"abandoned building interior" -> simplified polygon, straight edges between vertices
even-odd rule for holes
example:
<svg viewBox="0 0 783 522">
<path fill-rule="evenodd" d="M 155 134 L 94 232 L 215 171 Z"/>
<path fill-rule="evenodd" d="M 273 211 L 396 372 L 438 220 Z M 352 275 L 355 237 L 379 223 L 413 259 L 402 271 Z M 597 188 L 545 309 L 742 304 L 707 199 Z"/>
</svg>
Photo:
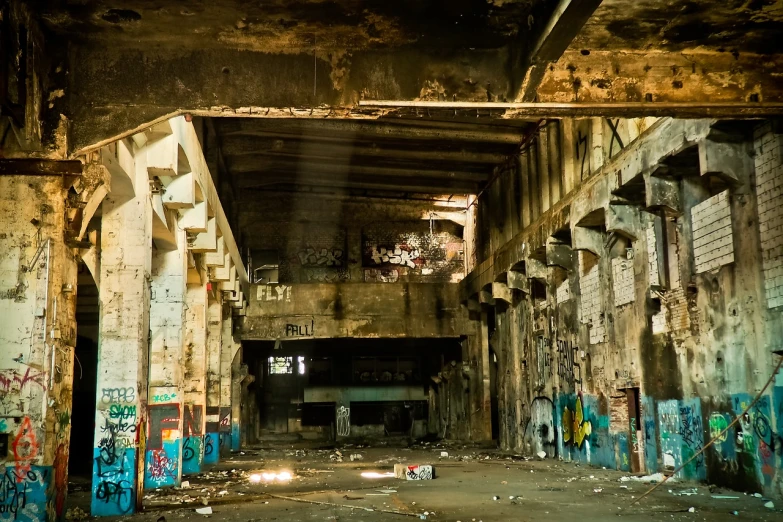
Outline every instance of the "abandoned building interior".
<svg viewBox="0 0 783 522">
<path fill-rule="evenodd" d="M 340 0 L 183 2 L 132 0 L 0 1 L 0 521 L 78 521 L 89 516 L 161 521 L 163 508 L 187 517 L 307 520 L 398 520 L 403 516 L 442 520 L 565 520 L 577 499 L 584 520 L 603 520 L 634 503 L 640 519 L 683 519 L 700 510 L 711 519 L 775 520 L 783 504 L 783 258 L 783 0 L 406 0 L 395 2 Z M 694 488 L 693 499 L 669 493 L 678 482 Z"/>
</svg>

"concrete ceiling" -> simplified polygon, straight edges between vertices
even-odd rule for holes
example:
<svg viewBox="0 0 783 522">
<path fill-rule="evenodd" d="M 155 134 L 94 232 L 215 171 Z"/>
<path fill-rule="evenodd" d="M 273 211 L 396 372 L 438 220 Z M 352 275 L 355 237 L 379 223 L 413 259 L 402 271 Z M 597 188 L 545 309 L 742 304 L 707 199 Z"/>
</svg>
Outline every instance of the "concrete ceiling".
<svg viewBox="0 0 783 522">
<path fill-rule="evenodd" d="M 176 2 L 135 0 L 89 1 L 65 1 L 39 2 L 38 11 L 46 26 L 54 32 L 83 42 L 108 40 L 133 48 L 175 45 L 182 48 L 228 47 L 236 49 L 270 52 L 297 52 L 316 49 L 353 51 L 381 47 L 393 47 L 412 44 L 450 47 L 495 48 L 506 44 L 528 28 L 528 17 L 537 5 L 552 4 L 544 0 L 336 0 L 274 0 L 251 2 L 233 0 Z"/>
<path fill-rule="evenodd" d="M 661 0 L 603 0 L 574 40 L 572 48 L 601 51 L 614 50 L 635 50 L 675 52 L 696 49 L 743 53 L 773 54 L 783 51 L 783 0 L 691 0 L 683 1 Z"/>
<path fill-rule="evenodd" d="M 423 117 L 410 116 L 363 120 L 346 120 L 215 118 L 211 121 L 225 169 L 239 193 L 243 195 L 249 190 L 297 190 L 306 187 L 323 187 L 345 191 L 366 191 L 401 194 L 476 194 L 491 176 L 495 166 L 503 163 L 517 152 L 526 134 L 535 127 L 535 123 L 522 120 L 507 121 L 492 119 L 479 120 L 456 117 Z"/>
</svg>

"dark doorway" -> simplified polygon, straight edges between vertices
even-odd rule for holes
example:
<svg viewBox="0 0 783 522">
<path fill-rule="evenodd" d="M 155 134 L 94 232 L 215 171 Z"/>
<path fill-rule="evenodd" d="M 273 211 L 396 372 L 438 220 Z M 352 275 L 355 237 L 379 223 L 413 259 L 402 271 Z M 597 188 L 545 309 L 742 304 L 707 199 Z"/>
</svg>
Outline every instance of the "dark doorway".
<svg viewBox="0 0 783 522">
<path fill-rule="evenodd" d="M 97 377 L 99 319 L 99 301 L 98 290 L 86 265 L 80 264 L 77 283 L 76 306 L 77 338 L 74 361 L 72 410 L 70 414 L 71 432 L 69 458 L 69 473 L 72 482 L 91 481 L 92 471 Z"/>
</svg>

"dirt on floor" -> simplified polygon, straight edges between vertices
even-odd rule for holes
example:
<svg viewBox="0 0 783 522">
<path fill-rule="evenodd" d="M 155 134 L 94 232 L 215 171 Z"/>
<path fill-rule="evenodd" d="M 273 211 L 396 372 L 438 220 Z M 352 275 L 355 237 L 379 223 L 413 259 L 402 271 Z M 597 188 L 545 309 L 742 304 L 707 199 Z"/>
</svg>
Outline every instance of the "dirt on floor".
<svg viewBox="0 0 783 522">
<path fill-rule="evenodd" d="M 301 521 L 402 521 L 409 519 L 470 522 L 515 521 L 602 521 L 614 516 L 627 521 L 671 520 L 704 521 L 738 520 L 783 521 L 782 502 L 694 483 L 669 480 L 637 504 L 632 504 L 662 477 L 631 477 L 626 473 L 583 466 L 551 459 L 531 459 L 469 445 L 444 443 L 420 444 L 409 447 L 347 445 L 332 447 L 303 444 L 277 443 L 239 451 L 202 474 L 185 476 L 182 488 L 145 491 L 145 511 L 131 516 L 104 519 L 119 522 L 174 522 L 181 520 Z M 68 519 L 76 522 L 89 510 L 90 489 L 74 483 L 69 499 Z M 405 480 L 392 477 L 395 463 L 434 466 L 434 480 Z"/>
</svg>

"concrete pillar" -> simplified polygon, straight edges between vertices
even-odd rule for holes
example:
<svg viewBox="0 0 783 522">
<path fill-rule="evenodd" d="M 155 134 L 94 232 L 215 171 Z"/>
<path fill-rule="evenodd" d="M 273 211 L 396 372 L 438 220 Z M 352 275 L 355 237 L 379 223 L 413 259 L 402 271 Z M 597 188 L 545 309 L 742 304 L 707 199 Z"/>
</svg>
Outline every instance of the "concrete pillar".
<svg viewBox="0 0 783 522">
<path fill-rule="evenodd" d="M 206 347 L 207 325 L 207 292 L 205 283 L 187 285 L 185 304 L 186 302 L 185 344 L 183 365 L 185 370 L 185 390 L 183 420 L 183 474 L 201 472 L 204 456 L 204 447 L 206 392 Z"/>
<path fill-rule="evenodd" d="M 241 448 L 241 404 L 242 390 L 245 379 L 249 377 L 247 367 L 241 363 L 241 350 L 237 350 L 234 355 L 231 366 L 231 449 L 238 452 Z"/>
<path fill-rule="evenodd" d="M 68 452 L 69 448 L 73 349 L 76 339 L 75 322 L 76 261 L 72 250 L 64 243 L 66 190 L 61 176 L 4 175 L 0 176 L 0 315 L 0 408 L 0 440 L 5 443 L 0 470 L 5 478 L 0 493 L 0 520 L 54 521 L 62 515 L 67 491 Z"/>
<path fill-rule="evenodd" d="M 135 193 L 129 197 L 110 193 L 102 203 L 101 260 L 99 285 L 100 307 L 99 346 L 92 497 L 91 510 L 94 516 L 122 515 L 134 512 L 140 503 L 143 471 L 143 446 L 147 396 L 149 319 L 152 222 L 151 201 L 148 192 L 148 180 L 144 154 L 135 157 L 135 172 L 127 173 L 135 178 Z"/>
<path fill-rule="evenodd" d="M 185 299 L 187 268 L 187 243 L 184 230 L 179 229 L 175 231 L 177 249 L 167 250 L 157 249 L 153 252 L 150 313 L 150 361 L 147 442 L 145 464 L 144 487 L 148 489 L 180 485 L 182 472 L 182 413 L 184 394 L 184 373 L 182 367 L 184 339 Z"/>
<path fill-rule="evenodd" d="M 207 373 L 206 386 L 206 426 L 204 450 L 204 464 L 214 464 L 219 461 L 220 439 L 219 429 L 220 423 L 220 395 L 221 373 L 220 362 L 222 343 L 222 303 L 210 296 L 208 302 L 207 321 L 206 369 Z"/>
<path fill-rule="evenodd" d="M 224 306 L 222 310 L 223 318 L 221 325 L 221 334 L 222 340 L 220 354 L 220 394 L 219 407 L 220 457 L 229 457 L 232 447 L 231 401 L 232 397 L 232 365 L 235 349 L 232 330 L 233 324 L 230 306 Z"/>
</svg>

